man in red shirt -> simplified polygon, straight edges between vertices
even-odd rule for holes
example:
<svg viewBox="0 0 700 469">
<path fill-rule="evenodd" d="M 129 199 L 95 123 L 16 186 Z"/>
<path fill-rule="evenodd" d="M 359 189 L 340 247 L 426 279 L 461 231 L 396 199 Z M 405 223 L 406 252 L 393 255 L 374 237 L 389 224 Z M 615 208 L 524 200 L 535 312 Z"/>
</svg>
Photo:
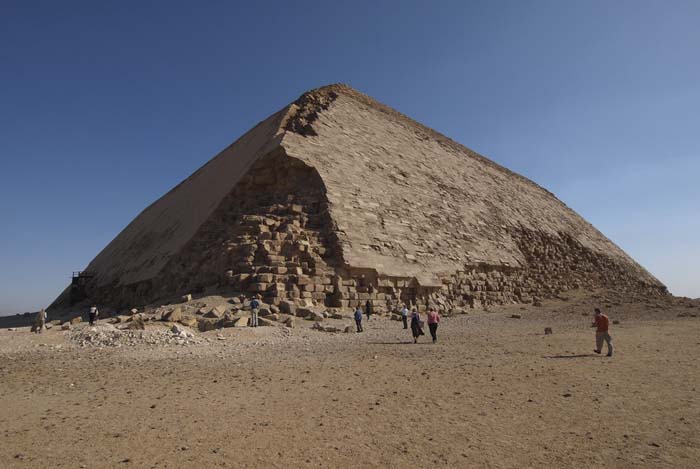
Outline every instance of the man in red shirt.
<svg viewBox="0 0 700 469">
<path fill-rule="evenodd" d="M 603 342 L 606 342 L 608 351 L 607 356 L 612 358 L 613 352 L 613 348 L 612 339 L 608 332 L 609 326 L 609 318 L 597 308 L 595 308 L 595 318 L 592 327 L 596 327 L 596 348 L 593 352 L 600 354 L 602 351 Z"/>
</svg>

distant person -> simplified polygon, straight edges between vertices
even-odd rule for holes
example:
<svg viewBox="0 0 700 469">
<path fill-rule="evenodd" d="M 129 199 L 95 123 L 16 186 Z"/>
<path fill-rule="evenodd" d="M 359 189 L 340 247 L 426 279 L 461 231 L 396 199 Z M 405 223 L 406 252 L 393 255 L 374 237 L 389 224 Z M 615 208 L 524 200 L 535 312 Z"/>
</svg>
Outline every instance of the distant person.
<svg viewBox="0 0 700 469">
<path fill-rule="evenodd" d="M 408 319 L 409 311 L 406 305 L 404 304 L 400 312 L 403 324 L 403 329 L 407 329 L 408 327 Z"/>
<path fill-rule="evenodd" d="M 89 314 L 89 326 L 93 326 L 96 319 L 99 315 L 99 313 L 98 309 L 95 304 L 90 307 Z"/>
<path fill-rule="evenodd" d="M 613 357 L 613 346 L 612 339 L 608 332 L 609 326 L 609 320 L 608 316 L 602 313 L 599 308 L 595 308 L 595 318 L 591 327 L 596 327 L 596 346 L 595 353 L 600 354 L 602 351 L 603 342 L 605 341 L 607 345 L 608 357 Z"/>
<path fill-rule="evenodd" d="M 47 312 L 43 308 L 38 312 L 37 312 L 35 317 L 35 321 L 32 327 L 31 331 L 37 333 L 37 334 L 42 333 L 45 328 L 45 324 L 47 317 Z"/>
<path fill-rule="evenodd" d="M 365 307 L 365 311 L 367 318 L 368 322 L 372 313 L 372 305 L 371 300 L 368 299 L 366 302 Z"/>
<path fill-rule="evenodd" d="M 258 293 L 253 299 L 250 303 L 251 313 L 251 327 L 258 327 L 258 314 L 261 303 L 260 304 L 259 298 L 261 297 Z"/>
<path fill-rule="evenodd" d="M 414 343 L 417 343 L 418 338 L 424 334 L 422 327 L 422 321 L 420 320 L 420 316 L 415 307 L 413 309 L 411 316 L 411 325 L 412 335 L 414 339 Z"/>
<path fill-rule="evenodd" d="M 427 314 L 427 319 L 429 330 L 434 344 L 437 340 L 436 332 L 441 318 L 439 314 L 435 308 L 431 308 Z"/>
<path fill-rule="evenodd" d="M 356 324 L 357 331 L 358 333 L 363 332 L 362 321 L 363 313 L 362 308 L 358 305 L 354 313 L 354 317 Z"/>
</svg>

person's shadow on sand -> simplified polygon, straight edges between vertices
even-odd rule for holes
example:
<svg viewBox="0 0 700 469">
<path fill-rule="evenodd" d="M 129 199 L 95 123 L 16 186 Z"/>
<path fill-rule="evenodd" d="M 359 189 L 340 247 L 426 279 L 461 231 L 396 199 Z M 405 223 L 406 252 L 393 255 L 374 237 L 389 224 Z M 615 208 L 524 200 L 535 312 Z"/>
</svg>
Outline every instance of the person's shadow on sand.
<svg viewBox="0 0 700 469">
<path fill-rule="evenodd" d="M 373 345 L 421 345 L 421 341 L 416 344 L 411 340 L 407 340 L 409 341 L 402 341 L 390 342 L 386 341 L 382 342 L 376 341 L 369 342 L 366 344 Z M 424 344 L 429 344 L 429 342 L 425 342 Z M 434 345 L 431 342 L 430 345 Z"/>
<path fill-rule="evenodd" d="M 592 354 L 580 354 L 576 355 L 563 355 L 545 356 L 542 358 L 549 359 L 571 359 L 580 358 L 595 357 L 598 355 Z"/>
</svg>

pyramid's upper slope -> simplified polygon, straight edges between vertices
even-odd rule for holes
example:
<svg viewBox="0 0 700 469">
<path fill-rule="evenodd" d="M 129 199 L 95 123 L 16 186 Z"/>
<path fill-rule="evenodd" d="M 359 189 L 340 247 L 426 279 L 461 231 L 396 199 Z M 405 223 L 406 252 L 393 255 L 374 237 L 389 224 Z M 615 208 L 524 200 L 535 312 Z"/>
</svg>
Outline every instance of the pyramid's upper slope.
<svg viewBox="0 0 700 469">
<path fill-rule="evenodd" d="M 552 238 L 571 237 L 592 252 L 612 258 L 641 280 L 658 284 L 654 278 L 601 233 L 548 192 L 531 181 L 502 167 L 438 133 L 344 85 L 333 85 L 307 93 L 296 103 L 282 143 L 288 154 L 303 160 L 319 172 L 327 188 L 333 219 L 336 223 L 346 263 L 353 266 L 375 268 L 386 274 L 425 277 L 481 263 L 496 265 L 523 266 L 528 262 L 520 246 L 522 230 L 540 232 Z"/>
</svg>

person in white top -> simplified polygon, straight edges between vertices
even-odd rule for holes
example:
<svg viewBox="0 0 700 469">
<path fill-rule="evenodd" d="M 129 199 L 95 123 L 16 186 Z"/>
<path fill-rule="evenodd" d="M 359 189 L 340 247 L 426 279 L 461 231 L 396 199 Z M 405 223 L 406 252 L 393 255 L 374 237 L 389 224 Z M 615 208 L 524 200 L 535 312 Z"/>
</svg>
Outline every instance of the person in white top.
<svg viewBox="0 0 700 469">
<path fill-rule="evenodd" d="M 99 315 L 99 313 L 98 309 L 96 305 L 92 305 L 89 311 L 89 322 L 90 326 L 94 325 L 94 322 Z"/>
<path fill-rule="evenodd" d="M 408 319 L 409 311 L 406 305 L 404 303 L 403 307 L 400 312 L 401 312 L 401 316 L 403 323 L 403 329 L 407 329 L 408 327 Z"/>
</svg>

